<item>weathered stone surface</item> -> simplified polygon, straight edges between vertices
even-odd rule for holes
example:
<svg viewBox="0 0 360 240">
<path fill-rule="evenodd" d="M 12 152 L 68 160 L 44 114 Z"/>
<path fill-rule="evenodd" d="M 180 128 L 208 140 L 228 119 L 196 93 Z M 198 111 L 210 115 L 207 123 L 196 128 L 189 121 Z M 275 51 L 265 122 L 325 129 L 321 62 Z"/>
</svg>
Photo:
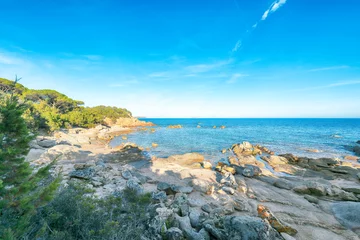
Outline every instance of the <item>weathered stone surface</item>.
<svg viewBox="0 0 360 240">
<path fill-rule="evenodd" d="M 280 156 L 276 156 L 273 155 L 269 156 L 262 156 L 261 159 L 263 159 L 265 161 L 269 163 L 269 165 L 273 167 L 277 165 L 287 164 L 288 162 L 287 158 Z"/>
<path fill-rule="evenodd" d="M 319 201 L 317 198 L 309 195 L 306 195 L 303 197 L 311 203 L 315 203 L 316 205 Z"/>
<path fill-rule="evenodd" d="M 357 233 L 359 236 L 360 234 L 360 202 L 336 202 L 331 205 L 333 211 L 335 216 L 341 224 L 342 224 L 346 227 L 351 229 Z"/>
<path fill-rule="evenodd" d="M 180 240 L 184 239 L 184 237 L 182 231 L 180 229 L 173 227 L 169 229 L 166 232 L 166 239 L 169 240 Z"/>
<path fill-rule="evenodd" d="M 260 218 L 248 216 L 229 216 L 224 218 L 224 228 L 227 235 L 227 239 L 236 239 L 243 240 L 241 239 L 256 240 L 270 240 L 281 239 L 280 235 L 266 222 Z"/>
<path fill-rule="evenodd" d="M 39 149 L 31 148 L 25 159 L 26 161 L 31 162 L 35 161 L 36 160 L 40 159 L 41 155 L 46 151 L 42 149 Z"/>
<path fill-rule="evenodd" d="M 179 224 L 179 228 L 183 231 L 187 230 L 192 229 L 189 216 L 185 216 L 181 217 L 179 215 L 175 214 L 175 218 Z"/>
<path fill-rule="evenodd" d="M 125 171 L 121 171 L 123 172 L 121 173 L 123 178 L 127 180 L 133 177 L 130 171 L 128 170 L 123 170 Z"/>
<path fill-rule="evenodd" d="M 254 149 L 252 145 L 248 142 L 242 142 L 244 143 L 234 144 L 231 148 L 231 149 L 237 156 L 244 155 L 250 155 L 254 154 Z"/>
<path fill-rule="evenodd" d="M 218 229 L 213 226 L 209 224 L 205 224 L 204 228 L 205 228 L 207 232 L 216 239 L 221 240 L 226 240 L 227 238 L 225 234 L 226 233 L 224 233 L 219 229 Z"/>
<path fill-rule="evenodd" d="M 164 164 L 173 163 L 180 165 L 187 166 L 189 166 L 195 163 L 202 163 L 204 160 L 204 156 L 200 154 L 196 153 L 185 153 L 187 154 L 179 155 L 174 155 L 164 159 L 158 158 L 160 159 L 156 159 L 157 162 L 163 162 Z"/>
<path fill-rule="evenodd" d="M 290 181 L 283 179 L 279 179 L 275 181 L 273 185 L 279 188 L 284 189 L 290 190 L 294 187 L 294 183 L 293 185 Z"/>
<path fill-rule="evenodd" d="M 317 182 L 315 182 L 309 181 L 304 184 L 306 185 L 300 185 L 294 188 L 294 191 L 298 193 L 304 194 L 308 194 L 318 196 L 325 196 L 327 192 L 325 186 Z"/>
<path fill-rule="evenodd" d="M 208 194 L 211 194 L 213 191 L 212 185 L 207 181 L 199 179 L 192 179 L 190 183 L 189 184 L 197 191 Z"/>
<path fill-rule="evenodd" d="M 200 226 L 200 212 L 199 212 L 195 210 L 190 210 L 189 216 L 191 225 L 192 227 L 197 228 Z"/>
<path fill-rule="evenodd" d="M 208 161 L 203 161 L 202 163 L 202 167 L 205 169 L 212 169 L 212 164 Z"/>
<path fill-rule="evenodd" d="M 247 212 L 251 211 L 251 208 L 248 202 L 245 198 L 237 198 L 239 199 L 235 199 L 233 205 L 235 210 L 239 211 L 243 211 Z"/>
<path fill-rule="evenodd" d="M 171 191 L 171 185 L 165 182 L 160 182 L 157 184 L 157 188 L 159 191 L 163 191 L 168 192 L 170 189 Z"/>
<path fill-rule="evenodd" d="M 279 232 L 284 232 L 290 235 L 295 235 L 297 232 L 297 230 L 285 225 L 278 220 L 270 210 L 269 208 L 263 205 L 258 205 L 257 209 L 259 217 L 263 218 L 261 219 L 266 219 L 274 229 L 275 229 Z"/>
<path fill-rule="evenodd" d="M 56 145 L 56 139 L 42 137 L 38 137 L 37 140 L 37 144 L 41 147 L 46 148 L 50 148 Z"/>
<path fill-rule="evenodd" d="M 210 204 L 206 204 L 201 207 L 201 208 L 204 212 L 208 213 L 212 213 L 211 212 L 213 209 L 211 205 Z"/>
<path fill-rule="evenodd" d="M 348 156 L 344 156 L 345 161 L 346 160 L 355 161 L 359 160 L 359 157 L 355 156 L 347 155 Z"/>
<path fill-rule="evenodd" d="M 229 172 L 226 172 L 223 176 L 223 177 L 220 181 L 220 183 L 230 187 L 232 187 L 236 188 L 238 184 L 237 185 L 236 180 L 234 176 L 234 175 Z"/>
<path fill-rule="evenodd" d="M 86 168 L 88 169 L 77 170 L 70 172 L 69 175 L 70 178 L 75 178 L 87 180 L 91 179 L 91 177 L 93 177 L 95 173 L 95 170 L 92 168 Z"/>
<path fill-rule="evenodd" d="M 167 199 L 167 197 L 166 192 L 162 191 L 158 192 L 153 192 L 152 195 L 152 199 L 159 201 L 166 201 Z"/>
<path fill-rule="evenodd" d="M 227 193 L 232 195 L 236 192 L 235 191 L 233 188 L 229 187 L 222 187 L 223 190 Z"/>
<path fill-rule="evenodd" d="M 126 181 L 128 182 L 126 184 L 127 188 L 131 189 L 132 190 L 138 194 L 142 194 L 144 191 L 143 187 L 133 178 Z"/>
<path fill-rule="evenodd" d="M 244 175 L 246 177 L 250 177 L 259 176 L 261 173 L 261 171 L 259 167 L 252 165 L 246 164 L 244 170 L 243 168 L 242 175 Z"/>
</svg>

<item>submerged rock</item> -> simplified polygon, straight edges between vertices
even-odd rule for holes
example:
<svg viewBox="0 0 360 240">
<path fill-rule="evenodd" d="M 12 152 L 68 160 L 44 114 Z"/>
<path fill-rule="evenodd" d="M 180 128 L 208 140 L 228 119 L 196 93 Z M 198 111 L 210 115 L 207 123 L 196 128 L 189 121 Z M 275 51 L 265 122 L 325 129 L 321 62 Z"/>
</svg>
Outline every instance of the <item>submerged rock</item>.
<svg viewBox="0 0 360 240">
<path fill-rule="evenodd" d="M 168 128 L 173 129 L 178 129 L 182 128 L 182 125 L 178 124 L 180 125 L 169 125 Z"/>
</svg>

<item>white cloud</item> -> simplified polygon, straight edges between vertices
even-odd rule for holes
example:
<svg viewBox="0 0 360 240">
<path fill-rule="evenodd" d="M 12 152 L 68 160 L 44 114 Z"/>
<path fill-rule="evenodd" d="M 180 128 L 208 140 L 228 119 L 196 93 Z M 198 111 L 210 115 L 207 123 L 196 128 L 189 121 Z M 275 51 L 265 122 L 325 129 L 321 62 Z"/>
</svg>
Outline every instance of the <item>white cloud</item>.
<svg viewBox="0 0 360 240">
<path fill-rule="evenodd" d="M 231 78 L 225 83 L 231 84 L 235 83 L 239 80 L 237 79 L 248 76 L 247 74 L 236 73 L 232 75 Z"/>
<path fill-rule="evenodd" d="M 352 85 L 356 85 L 360 84 L 360 80 L 353 80 L 349 81 L 345 81 L 333 83 L 326 85 L 311 87 L 299 89 L 292 90 L 295 91 L 305 91 L 314 90 L 323 89 L 339 87 L 343 86 Z"/>
<path fill-rule="evenodd" d="M 265 20 L 268 16 L 270 10 L 269 9 L 265 11 L 261 19 L 261 20 Z"/>
<path fill-rule="evenodd" d="M 208 72 L 215 69 L 225 66 L 229 64 L 234 60 L 230 59 L 228 60 L 223 61 L 219 61 L 209 64 L 201 64 L 193 65 L 185 67 L 185 70 L 189 71 L 191 73 L 201 73 Z"/>
<path fill-rule="evenodd" d="M 355 85 L 360 84 L 360 80 L 356 80 L 354 81 L 348 81 L 333 83 L 328 85 L 327 87 L 335 87 L 340 86 L 351 85 Z"/>
<path fill-rule="evenodd" d="M 242 41 L 240 40 L 238 40 L 235 45 L 233 49 L 232 48 L 232 52 L 234 52 L 238 51 L 239 47 L 240 49 L 242 45 Z"/>
<path fill-rule="evenodd" d="M 308 71 L 308 72 L 312 72 L 323 71 L 333 70 L 346 69 L 351 67 L 344 65 L 342 65 L 340 66 L 325 67 L 323 68 L 317 68 L 309 70 Z"/>
<path fill-rule="evenodd" d="M 273 13 L 279 9 L 279 8 L 285 4 L 287 0 L 277 0 L 275 1 L 274 1 L 270 7 L 265 11 L 261 19 L 262 21 L 266 20 L 270 13 Z"/>
</svg>

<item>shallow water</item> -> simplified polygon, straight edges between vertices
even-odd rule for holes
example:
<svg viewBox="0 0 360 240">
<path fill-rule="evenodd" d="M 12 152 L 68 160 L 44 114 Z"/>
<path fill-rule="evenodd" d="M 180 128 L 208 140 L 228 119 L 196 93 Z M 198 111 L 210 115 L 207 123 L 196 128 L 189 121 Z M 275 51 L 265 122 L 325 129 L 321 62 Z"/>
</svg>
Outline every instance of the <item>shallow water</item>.
<svg viewBox="0 0 360 240">
<path fill-rule="evenodd" d="M 140 131 L 129 134 L 127 140 L 123 140 L 119 137 L 115 138 L 111 143 L 112 147 L 124 142 L 132 142 L 144 147 L 151 147 L 152 142 L 160 144 L 157 148 L 151 148 L 150 155 L 155 155 L 159 157 L 166 157 L 175 154 L 181 154 L 189 152 L 198 152 L 204 155 L 208 160 L 215 161 L 226 158 L 226 155 L 220 153 L 221 149 L 229 148 L 232 144 L 247 141 L 253 144 L 259 144 L 267 147 L 277 154 L 288 153 L 292 153 L 299 156 L 305 156 L 317 158 L 322 157 L 336 157 L 341 158 L 346 155 L 354 155 L 347 147 L 354 146 L 356 141 L 360 139 L 360 119 L 159 119 L 149 119 L 142 119 L 156 124 L 154 133 L 147 131 Z M 168 126 L 179 124 L 184 127 L 180 129 L 169 129 Z M 306 150 L 315 149 L 321 151 L 318 153 L 313 153 Z M 220 129 L 221 124 L 227 127 L 224 129 Z M 197 128 L 198 124 L 202 128 Z M 213 126 L 218 126 L 214 130 Z"/>
</svg>

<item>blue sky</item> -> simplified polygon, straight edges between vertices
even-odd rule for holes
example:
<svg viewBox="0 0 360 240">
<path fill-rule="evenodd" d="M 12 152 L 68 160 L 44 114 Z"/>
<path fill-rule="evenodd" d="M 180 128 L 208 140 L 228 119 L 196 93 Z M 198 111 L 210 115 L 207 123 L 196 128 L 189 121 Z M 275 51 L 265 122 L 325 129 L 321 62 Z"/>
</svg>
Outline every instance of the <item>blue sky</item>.
<svg viewBox="0 0 360 240">
<path fill-rule="evenodd" d="M 159 117 L 360 117 L 360 1 L 354 0 L 256 0 L 197 0 L 149 1 L 141 0 L 91 0 L 87 1 L 73 0 L 51 1 L 0 0 L 0 76 L 13 79 L 15 74 L 22 77 L 22 84 L 35 89 L 55 89 L 75 99 L 84 100 L 87 106 L 108 105 L 128 108 L 136 116 Z"/>
</svg>

